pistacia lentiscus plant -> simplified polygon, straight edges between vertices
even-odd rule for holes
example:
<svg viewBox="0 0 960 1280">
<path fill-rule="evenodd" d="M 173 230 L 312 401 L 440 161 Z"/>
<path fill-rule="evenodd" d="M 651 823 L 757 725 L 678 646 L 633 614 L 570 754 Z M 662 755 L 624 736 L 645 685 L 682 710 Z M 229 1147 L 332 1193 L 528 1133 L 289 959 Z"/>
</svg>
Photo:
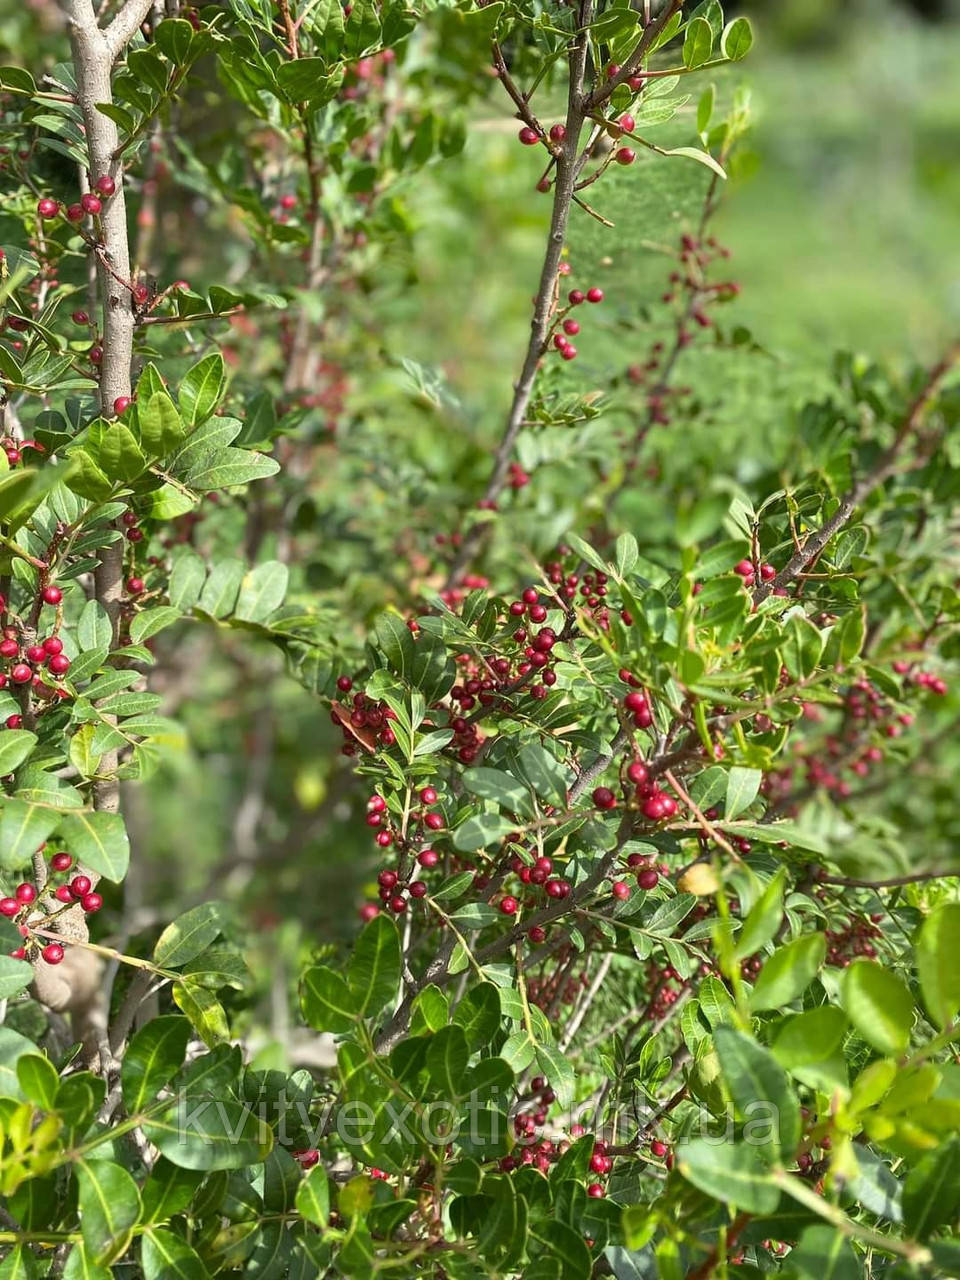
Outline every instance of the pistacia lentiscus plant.
<svg viewBox="0 0 960 1280">
<path fill-rule="evenodd" d="M 4 956 L 0 964 L 0 1277 L 394 1276 L 475 1279 L 935 1276 L 960 1273 L 959 907 L 949 741 L 956 722 L 957 349 L 905 373 L 841 355 L 818 402 L 777 406 L 790 440 L 741 471 L 723 373 L 767 358 L 735 317 L 736 271 L 711 224 L 749 123 L 749 96 L 735 81 L 754 34 L 717 2 L 412 5 L 389 0 L 232 0 L 191 9 L 174 0 L 63 0 L 60 20 L 38 30 L 36 65 L 1 67 L 2 206 L 0 854 Z M 316 718 L 329 714 L 328 785 L 369 839 L 369 890 L 352 945 L 311 937 L 298 995 L 302 1021 L 330 1051 L 327 1064 L 285 1070 L 257 1058 L 242 924 L 216 901 L 140 918 L 122 890 L 131 860 L 122 803 L 181 740 L 199 665 L 221 663 L 245 683 L 265 670 L 279 653 Z M 453 164 L 479 112 L 514 130 L 530 158 L 530 200 L 551 209 L 528 333 L 521 332 L 505 423 L 464 408 L 437 372 L 378 345 L 378 299 L 416 248 L 407 195 L 429 165 Z M 587 266 L 635 231 L 605 216 L 605 193 L 628 182 L 644 219 L 653 189 L 677 214 L 643 229 L 669 264 L 658 290 L 632 303 Z M 253 782 L 234 828 L 246 886 L 268 841 Z M 175 271 L 193 242 L 196 284 Z M 209 281 L 197 238 L 225 274 Z"/>
</svg>

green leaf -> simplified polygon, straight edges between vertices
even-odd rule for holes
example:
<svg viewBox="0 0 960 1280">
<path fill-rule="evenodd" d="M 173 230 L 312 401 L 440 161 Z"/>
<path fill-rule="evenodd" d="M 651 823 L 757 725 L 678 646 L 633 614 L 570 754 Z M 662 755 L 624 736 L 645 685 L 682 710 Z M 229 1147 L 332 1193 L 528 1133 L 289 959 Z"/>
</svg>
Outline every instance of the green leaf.
<svg viewBox="0 0 960 1280">
<path fill-rule="evenodd" d="M 499 990 L 493 983 L 483 982 L 469 989 L 454 1011 L 453 1022 L 462 1027 L 471 1051 L 475 1051 L 490 1043 L 500 1028 L 501 1016 L 501 1004 Z"/>
<path fill-rule="evenodd" d="M 37 735 L 26 730 L 4 730 L 0 735 L 0 777 L 12 773 L 19 767 L 30 754 L 37 742 Z"/>
<path fill-rule="evenodd" d="M 739 960 L 752 955 L 775 936 L 783 916 L 783 897 L 787 876 L 784 868 L 780 868 L 750 910 L 736 941 L 735 958 Z"/>
<path fill-rule="evenodd" d="M 938 1226 L 954 1222 L 960 1209 L 960 1139 L 954 1134 L 934 1151 L 926 1153 L 909 1173 L 903 1187 L 902 1205 L 905 1229 L 913 1237 L 925 1241 Z"/>
<path fill-rule="evenodd" d="M 732 821 L 751 805 L 758 795 L 762 776 L 762 770 L 735 766 L 730 769 L 728 774 L 724 806 L 724 816 L 726 821 Z"/>
<path fill-rule="evenodd" d="M 210 455 L 192 466 L 185 476 L 185 482 L 191 488 L 203 492 L 239 485 L 276 474 L 280 470 L 279 465 L 274 459 L 255 452 L 233 447 L 213 450 Z"/>
<path fill-rule="evenodd" d="M 208 1280 L 209 1272 L 199 1254 L 180 1236 L 168 1228 L 154 1227 L 143 1233 L 141 1248 L 141 1263 L 143 1271 L 143 1280 Z"/>
<path fill-rule="evenodd" d="M 721 164 L 709 152 L 693 147 L 680 146 L 675 148 L 661 149 L 659 153 L 668 156 L 678 156 L 691 159 L 708 168 L 722 179 L 726 181 L 727 175 Z"/>
<path fill-rule="evenodd" d="M 357 1020 L 356 1002 L 344 978 L 325 966 L 313 966 L 304 973 L 301 984 L 300 995 L 301 1010 L 306 1021 L 314 1030 L 337 1034 L 352 1030 Z"/>
<path fill-rule="evenodd" d="M 841 984 L 841 1005 L 854 1026 L 867 1042 L 884 1054 L 897 1055 L 905 1050 L 909 1042 L 914 1012 L 913 1002 L 909 989 L 897 975 L 879 964 L 864 960 L 857 960 L 845 971 Z"/>
<path fill-rule="evenodd" d="M 84 605 L 77 623 L 77 641 L 82 650 L 95 650 L 105 645 L 109 647 L 113 640 L 113 628 L 106 610 L 96 599 L 91 599 Z"/>
<path fill-rule="evenodd" d="M 32 97 L 37 93 L 36 83 L 30 72 L 18 66 L 6 65 L 0 68 L 0 87 L 6 92 L 24 95 Z"/>
<path fill-rule="evenodd" d="M 183 1099 L 161 1115 L 144 1122 L 144 1133 L 169 1161 L 181 1168 L 203 1170 L 243 1168 L 262 1163 L 272 1150 L 273 1138 L 269 1126 L 248 1108 L 232 1099 L 216 1098 Z"/>
<path fill-rule="evenodd" d="M 815 1225 L 805 1228 L 796 1245 L 790 1252 L 790 1270 L 810 1280 L 861 1280 L 862 1272 L 860 1263 L 848 1239 L 833 1227 L 826 1225 Z"/>
<path fill-rule="evenodd" d="M 823 934 L 815 933 L 802 936 L 780 948 L 766 961 L 755 983 L 749 998 L 750 1008 L 754 1011 L 782 1007 L 797 998 L 810 984 L 822 965 L 826 952 L 826 941 Z"/>
<path fill-rule="evenodd" d="M 222 399 L 225 389 L 226 381 L 223 357 L 219 352 L 214 352 L 202 359 L 185 374 L 178 391 L 178 405 L 184 421 L 190 429 L 195 427 L 210 417 Z"/>
<path fill-rule="evenodd" d="M 112 1280 L 113 1274 L 111 1270 L 92 1261 L 82 1243 L 74 1246 L 71 1250 L 66 1263 L 63 1274 L 64 1280 Z"/>
<path fill-rule="evenodd" d="M 119 883 L 125 876 L 129 863 L 129 843 L 123 819 L 120 814 L 99 811 L 66 814 L 59 825 L 60 834 L 80 862 L 112 882 Z"/>
<path fill-rule="evenodd" d="M 747 1123 L 747 1131 L 753 1130 L 755 1137 L 757 1125 L 770 1135 L 762 1150 L 769 1153 L 779 1163 L 788 1163 L 796 1150 L 801 1134 L 801 1119 L 799 1103 L 783 1069 L 769 1050 L 762 1047 L 751 1037 L 729 1026 L 719 1026 L 714 1033 L 714 1041 L 723 1076 L 739 1114 Z"/>
<path fill-rule="evenodd" d="M 174 450 L 184 439 L 185 431 L 173 400 L 164 392 L 156 392 L 138 406 L 137 417 L 142 447 L 149 457 L 164 458 Z"/>
<path fill-rule="evenodd" d="M 426 1051 L 426 1066 L 430 1079 L 446 1098 L 459 1097 L 470 1054 L 463 1028 L 456 1024 L 451 1024 L 438 1032 L 431 1038 Z"/>
<path fill-rule="evenodd" d="M 682 55 L 684 66 L 691 69 L 698 67 L 709 60 L 713 49 L 714 35 L 709 22 L 701 17 L 694 17 L 688 22 L 685 34 Z"/>
<path fill-rule="evenodd" d="M 21 1091 L 24 1098 L 46 1111 L 54 1110 L 60 1081 L 57 1070 L 47 1057 L 36 1053 L 22 1055 L 16 1063 L 16 1072 Z"/>
<path fill-rule="evenodd" d="M 771 1050 L 779 1062 L 787 1069 L 801 1067 L 828 1059 L 840 1046 L 848 1025 L 846 1016 L 841 1009 L 834 1006 L 824 1005 L 789 1018 L 779 1025 Z"/>
<path fill-rule="evenodd" d="M 131 622 L 129 630 L 131 641 L 135 644 L 139 644 L 179 620 L 182 615 L 179 609 L 161 605 L 144 610 L 136 615 Z"/>
<path fill-rule="evenodd" d="M 288 567 L 281 562 L 273 560 L 262 563 L 244 575 L 236 605 L 235 616 L 240 619 L 253 622 L 265 622 L 282 604 L 286 594 L 289 575 Z"/>
<path fill-rule="evenodd" d="M 347 970 L 347 982 L 359 1017 L 372 1017 L 378 1015 L 397 994 L 401 975 L 401 946 L 399 933 L 393 920 L 381 913 L 366 924 L 355 944 Z"/>
<path fill-rule="evenodd" d="M 298 59 L 281 63 L 277 70 L 277 81 L 286 98 L 293 103 L 307 103 L 324 98 L 329 81 L 328 66 L 321 57 L 304 57 Z"/>
<path fill-rule="evenodd" d="M 148 1102 L 152 1101 L 183 1064 L 191 1029 L 189 1021 L 184 1017 L 173 1015 L 164 1015 L 151 1020 L 133 1036 L 125 1053 L 121 1070 L 121 1082 L 124 1104 L 129 1115 L 137 1115 Z"/>
<path fill-rule="evenodd" d="M 536 1049 L 536 1060 L 549 1085 L 555 1091 L 558 1105 L 565 1108 L 572 1104 L 575 1091 L 576 1079 L 574 1071 L 569 1059 L 565 1053 L 555 1047 L 540 1043 Z"/>
<path fill-rule="evenodd" d="M 225 617 L 234 610 L 245 570 L 243 561 L 232 559 L 217 562 L 212 568 L 197 602 L 198 608 L 215 618 Z"/>
<path fill-rule="evenodd" d="M 786 623 L 780 645 L 780 651 L 785 665 L 791 677 L 795 680 L 805 679 L 813 673 L 819 663 L 823 648 L 823 639 L 818 629 L 801 614 L 792 614 Z"/>
<path fill-rule="evenodd" d="M 32 980 L 33 976 L 32 966 L 25 961 L 16 959 L 7 955 L 0 955 L 0 1000 L 5 1000 L 25 989 Z"/>
<path fill-rule="evenodd" d="M 960 903 L 942 903 L 926 918 L 919 932 L 915 950 L 916 968 L 925 1005 L 935 1023 L 941 1028 L 947 1027 L 960 1010 Z M 0 766 L 0 773 L 7 772 Z"/>
<path fill-rule="evenodd" d="M 171 572 L 168 588 L 168 595 L 171 606 L 183 612 L 193 609 L 199 599 L 206 575 L 206 566 L 204 560 L 191 550 L 180 556 L 176 561 Z"/>
<path fill-rule="evenodd" d="M 508 834 L 516 828 L 517 823 L 498 813 L 481 813 L 469 819 L 457 828 L 453 836 L 453 844 L 456 849 L 467 852 L 472 852 L 500 842 Z"/>
<path fill-rule="evenodd" d="M 161 21 L 153 31 L 153 40 L 156 45 L 170 60 L 176 66 L 183 64 L 187 58 L 193 34 L 193 28 L 186 19 L 169 18 Z"/>
<path fill-rule="evenodd" d="M 165 968 L 177 968 L 198 956 L 217 936 L 221 931 L 223 923 L 221 907 L 218 902 L 206 902 L 185 912 L 162 932 L 154 948 L 153 959 L 158 966 Z"/>
<path fill-rule="evenodd" d="M 724 57 L 733 61 L 738 61 L 744 58 L 752 46 L 754 37 L 750 22 L 746 17 L 740 16 L 731 21 L 725 28 L 721 37 L 721 52 Z"/>
<path fill-rule="evenodd" d="M 34 853 L 56 828 L 61 816 L 56 810 L 14 797 L 5 801 L 0 819 L 0 866 L 6 870 L 16 870 L 28 863 Z"/>
<path fill-rule="evenodd" d="M 676 1153 L 677 1165 L 682 1176 L 706 1194 L 720 1201 L 737 1205 L 743 1211 L 753 1214 L 770 1214 L 778 1207 L 781 1193 L 759 1151 L 745 1143 L 718 1143 L 705 1139 L 698 1139 L 679 1146 Z"/>
<path fill-rule="evenodd" d="M 0 1264 L 0 1280 L 39 1280 L 40 1274 L 35 1256 L 28 1246 L 18 1244 L 9 1252 Z"/>
<path fill-rule="evenodd" d="M 78 1200 L 84 1245 L 94 1263 L 108 1263 L 120 1257 L 129 1246 L 135 1226 L 140 1217 L 141 1205 L 138 1188 L 132 1177 L 120 1166 L 107 1160 L 91 1161 L 79 1157 L 74 1164 L 78 1187 Z"/>
<path fill-rule="evenodd" d="M 124 423 L 114 422 L 107 426 L 102 433 L 96 460 L 99 467 L 110 480 L 125 482 L 133 480 L 147 469 L 147 460 L 131 430 Z"/>
<path fill-rule="evenodd" d="M 171 993 L 176 1004 L 191 1022 L 194 1028 L 208 1047 L 213 1048 L 229 1037 L 229 1027 L 225 1011 L 214 993 L 201 983 L 185 978 L 173 985 Z"/>
<path fill-rule="evenodd" d="M 304 1219 L 322 1228 L 326 1227 L 329 1220 L 330 1204 L 330 1185 L 326 1171 L 319 1165 L 313 1168 L 301 1182 L 296 1195 L 296 1209 Z"/>
</svg>

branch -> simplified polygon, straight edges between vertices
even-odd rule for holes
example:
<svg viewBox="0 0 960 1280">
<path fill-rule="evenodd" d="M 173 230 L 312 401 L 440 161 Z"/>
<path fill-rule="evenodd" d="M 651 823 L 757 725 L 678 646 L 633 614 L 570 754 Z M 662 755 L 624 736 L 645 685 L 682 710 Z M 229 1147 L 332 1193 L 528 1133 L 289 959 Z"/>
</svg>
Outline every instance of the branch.
<svg viewBox="0 0 960 1280">
<path fill-rule="evenodd" d="M 901 452 L 906 444 L 919 428 L 925 414 L 945 378 L 960 357 L 960 343 L 956 343 L 930 372 L 897 431 L 894 441 L 871 470 L 857 482 L 845 496 L 833 516 L 805 542 L 775 579 L 759 587 L 753 597 L 759 604 L 775 590 L 786 585 L 801 575 L 810 563 L 818 557 L 832 538 L 849 520 L 870 494 L 896 472 Z"/>
<path fill-rule="evenodd" d="M 569 88 L 564 140 L 557 154 L 556 176 L 550 227 L 534 308 L 529 342 L 508 415 L 505 430 L 494 457 L 493 467 L 483 498 L 485 507 L 493 504 L 504 487 L 515 443 L 524 423 L 540 361 L 547 347 L 551 315 L 554 307 L 559 267 L 578 170 L 578 143 L 584 120 L 583 92 L 588 46 L 587 26 L 593 13 L 593 0 L 581 0 L 578 31 L 569 50 Z M 472 526 L 464 538 L 447 578 L 447 589 L 454 585 L 485 535 L 487 526 L 485 522 Z"/>
<path fill-rule="evenodd" d="M 818 883 L 831 884 L 846 887 L 877 889 L 898 887 L 909 884 L 945 878 L 960 876 L 960 869 L 953 870 L 941 869 L 932 871 L 922 872 L 876 880 L 871 880 L 836 876 L 821 872 L 816 878 Z"/>
<path fill-rule="evenodd" d="M 116 60 L 132 39 L 152 8 L 153 0 L 126 0 L 124 6 L 104 31 L 104 38 L 112 60 Z"/>
</svg>

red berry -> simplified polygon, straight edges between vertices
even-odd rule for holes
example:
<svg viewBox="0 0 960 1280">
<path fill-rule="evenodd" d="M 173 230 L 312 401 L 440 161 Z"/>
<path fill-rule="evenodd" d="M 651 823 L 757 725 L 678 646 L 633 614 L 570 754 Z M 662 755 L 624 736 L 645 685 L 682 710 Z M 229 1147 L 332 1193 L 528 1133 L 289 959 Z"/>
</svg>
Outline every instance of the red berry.
<svg viewBox="0 0 960 1280">
<path fill-rule="evenodd" d="M 18 684 L 24 684 L 30 681 L 33 676 L 33 672 L 31 668 L 22 662 L 14 665 L 10 673 L 12 680 Z"/>
<path fill-rule="evenodd" d="M 144 580 L 138 577 L 129 577 L 126 582 L 126 588 L 129 594 L 133 595 L 137 595 L 143 592 L 144 588 Z"/>
<path fill-rule="evenodd" d="M 633 116 L 628 113 L 624 113 L 620 118 L 618 123 L 621 130 L 628 133 L 632 133 L 635 128 L 635 121 Z"/>
<path fill-rule="evenodd" d="M 426 826 L 430 829 L 435 831 L 443 828 L 445 824 L 444 819 L 440 813 L 428 813 L 425 817 L 424 821 Z"/>
<path fill-rule="evenodd" d="M 627 776 L 630 782 L 637 786 L 640 786 L 647 781 L 649 774 L 646 765 L 641 761 L 632 761 L 627 770 Z"/>
<path fill-rule="evenodd" d="M 391 898 L 389 902 L 389 906 L 392 911 L 397 914 L 405 912 L 407 904 L 405 899 L 398 895 Z"/>
<path fill-rule="evenodd" d="M 534 944 L 540 944 L 544 942 L 546 938 L 546 930 L 541 926 L 537 925 L 530 928 L 527 935 L 530 941 Z"/>
<path fill-rule="evenodd" d="M 392 889 L 397 885 L 399 877 L 396 872 L 392 870 L 386 869 L 380 872 L 377 877 L 378 883 L 382 888 Z"/>
<path fill-rule="evenodd" d="M 90 892 L 92 888 L 92 884 L 88 876 L 81 874 L 74 877 L 71 881 L 69 886 L 71 893 L 75 898 L 79 899 Z"/>
<path fill-rule="evenodd" d="M 37 896 L 37 891 L 34 885 L 27 883 L 21 883 L 15 891 L 15 895 L 18 901 L 23 904 L 28 904 L 33 902 Z"/>
<path fill-rule="evenodd" d="M 116 184 L 114 179 L 108 175 L 101 175 L 96 182 L 95 188 L 102 196 L 107 197 L 113 195 L 116 189 Z"/>
<path fill-rule="evenodd" d="M 616 796 L 609 788 L 600 786 L 593 790 L 592 797 L 595 806 L 602 810 L 608 810 L 614 808 L 616 804 Z"/>
<path fill-rule="evenodd" d="M 613 895 L 620 900 L 625 900 L 629 897 L 631 892 L 630 887 L 625 881 L 615 881 L 612 886 Z"/>
<path fill-rule="evenodd" d="M 43 641 L 43 649 L 47 655 L 55 655 L 61 653 L 63 649 L 63 641 L 57 636 L 51 636 Z"/>
<path fill-rule="evenodd" d="M 525 126 L 520 130 L 518 135 L 520 142 L 524 145 L 529 146 L 536 145 L 539 140 L 539 135 L 536 130 L 529 126 Z"/>
<path fill-rule="evenodd" d="M 80 325 L 85 325 L 89 324 L 89 316 L 87 312 L 83 310 L 77 310 L 72 313 L 71 318 L 74 323 Z"/>
<path fill-rule="evenodd" d="M 6 719 L 5 724 L 8 729 L 19 729 L 22 724 L 22 717 L 18 714 L 13 714 Z"/>
<path fill-rule="evenodd" d="M 7 658 L 15 657 L 19 652 L 19 645 L 16 640 L 7 638 L 0 642 L 0 656 Z"/>
<path fill-rule="evenodd" d="M 319 1152 L 315 1149 L 305 1149 L 301 1150 L 296 1150 L 291 1153 L 294 1159 L 296 1159 L 304 1170 L 308 1170 L 314 1167 L 319 1161 L 320 1157 Z"/>
<path fill-rule="evenodd" d="M 55 965 L 60 963 L 64 957 L 64 948 L 58 943 L 50 943 L 43 948 L 41 954 L 45 962 L 50 965 Z"/>
<path fill-rule="evenodd" d="M 52 219 L 58 215 L 60 208 L 59 202 L 54 199 L 49 197 L 45 197 L 38 202 L 37 209 L 38 215 L 44 219 Z"/>
<path fill-rule="evenodd" d="M 507 895 L 499 902 L 499 908 L 502 913 L 508 916 L 516 915 L 519 905 L 518 901 L 514 896 Z"/>
<path fill-rule="evenodd" d="M 427 885 L 422 881 L 417 880 L 411 883 L 409 887 L 410 896 L 417 899 L 422 898 L 427 894 Z"/>
<path fill-rule="evenodd" d="M 49 605 L 56 605 L 61 602 L 63 593 L 60 588 L 53 585 L 46 586 L 42 593 L 42 598 L 45 603 Z"/>
<path fill-rule="evenodd" d="M 438 795 L 437 791 L 431 786 L 426 786 L 420 790 L 419 795 L 420 801 L 426 805 L 432 805 L 437 801 Z"/>
<path fill-rule="evenodd" d="M 337 678 L 337 688 L 342 692 L 348 692 L 352 689 L 353 683 L 350 677 L 342 675 Z"/>
<path fill-rule="evenodd" d="M 115 398 L 113 405 L 114 412 L 118 416 L 123 415 L 132 403 L 132 397 L 124 395 Z"/>
<path fill-rule="evenodd" d="M 80 904 L 84 912 L 91 913 L 98 911 L 103 906 L 103 900 L 100 894 L 95 892 L 91 892 L 84 895 L 80 900 Z"/>
<path fill-rule="evenodd" d="M 68 870 L 72 865 L 73 860 L 70 854 L 65 852 L 55 853 L 51 859 L 51 868 L 57 872 L 62 872 Z"/>
<path fill-rule="evenodd" d="M 566 130 L 564 124 L 558 123 L 552 126 L 549 132 L 549 136 L 551 140 L 558 143 L 563 141 L 566 135 Z"/>
<path fill-rule="evenodd" d="M 584 302 L 586 296 L 581 290 L 573 289 L 568 295 L 568 299 L 571 305 L 578 305 Z"/>
<path fill-rule="evenodd" d="M 89 214 L 99 214 L 102 210 L 102 202 L 98 196 L 92 193 L 86 193 L 81 198 L 81 205 L 85 212 Z"/>
<path fill-rule="evenodd" d="M 31 663 L 39 663 L 45 660 L 48 655 L 42 645 L 35 644 L 28 647 L 24 654 Z"/>
<path fill-rule="evenodd" d="M 68 885 L 59 885 L 55 891 L 54 895 L 57 900 L 62 903 L 71 903 L 75 901 Z"/>
<path fill-rule="evenodd" d="M 13 917 L 17 915 L 21 908 L 21 904 L 16 898 L 10 897 L 5 897 L 0 900 L 0 914 L 7 917 Z"/>
<path fill-rule="evenodd" d="M 376 904 L 368 903 L 360 907 L 359 915 L 362 922 L 367 923 L 381 913 Z"/>
<path fill-rule="evenodd" d="M 603 1198 L 606 1194 L 604 1189 L 600 1183 L 593 1183 L 588 1186 L 587 1191 L 588 1196 L 592 1198 Z"/>
<path fill-rule="evenodd" d="M 659 874 L 654 868 L 648 868 L 640 872 L 637 877 L 637 883 L 639 888 L 646 891 L 655 888 L 659 881 Z"/>
<path fill-rule="evenodd" d="M 615 155 L 615 159 L 617 163 L 624 166 L 631 165 L 636 160 L 636 152 L 631 148 L 627 147 L 623 147 L 618 149 Z"/>
<path fill-rule="evenodd" d="M 587 301 L 591 303 L 599 303 L 603 301 L 604 297 L 603 291 L 600 288 L 594 287 L 588 290 L 586 294 Z"/>
<path fill-rule="evenodd" d="M 24 960 L 26 953 L 25 948 L 21 946 L 9 952 L 10 957 L 15 959 Z"/>
<path fill-rule="evenodd" d="M 435 867 L 439 861 L 439 855 L 433 849 L 425 849 L 420 852 L 417 859 L 419 865 L 426 869 Z"/>
<path fill-rule="evenodd" d="M 742 559 L 734 568 L 734 572 L 743 577 L 752 577 L 754 573 L 753 563 L 747 559 Z"/>
<path fill-rule="evenodd" d="M 66 210 L 66 216 L 68 220 L 73 223 L 78 223 L 82 221 L 85 215 L 82 204 L 75 203 L 68 206 Z"/>
<path fill-rule="evenodd" d="M 580 323 L 571 318 L 563 321 L 563 328 L 566 334 L 573 336 L 577 335 L 580 331 Z"/>
<path fill-rule="evenodd" d="M 667 1144 L 659 1139 L 656 1139 L 651 1142 L 650 1147 L 651 1153 L 656 1156 L 661 1157 L 665 1156 L 667 1154 L 668 1148 Z"/>
<path fill-rule="evenodd" d="M 69 669 L 71 665 L 71 661 L 66 655 L 61 653 L 50 657 L 47 664 L 49 669 L 54 675 L 59 676 L 64 675 Z"/>
</svg>

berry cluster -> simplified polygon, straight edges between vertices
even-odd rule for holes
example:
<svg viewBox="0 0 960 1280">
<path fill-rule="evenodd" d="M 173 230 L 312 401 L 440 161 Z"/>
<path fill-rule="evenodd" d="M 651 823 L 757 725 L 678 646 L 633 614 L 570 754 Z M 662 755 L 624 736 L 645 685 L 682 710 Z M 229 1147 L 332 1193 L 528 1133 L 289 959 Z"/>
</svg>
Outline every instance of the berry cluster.
<svg viewBox="0 0 960 1280">
<path fill-rule="evenodd" d="M 369 699 L 363 692 L 356 692 L 352 698 L 352 709 L 348 710 L 335 701 L 332 705 L 331 721 L 342 729 L 344 740 L 342 755 L 355 756 L 359 745 L 370 751 L 375 751 L 378 743 L 381 747 L 392 747 L 396 742 L 395 734 L 387 722 L 395 717 L 393 711 L 383 703 Z M 337 679 L 337 688 L 345 693 L 352 691 L 353 683 L 350 677 L 343 675 Z"/>
<path fill-rule="evenodd" d="M 90 878 L 83 874 L 75 874 L 69 880 L 60 878 L 73 867 L 73 860 L 70 854 L 62 852 L 53 855 L 50 861 L 51 875 L 44 889 L 44 895 L 50 894 L 61 906 L 52 909 L 43 903 L 37 886 L 29 882 L 19 883 L 12 896 L 0 897 L 0 914 L 16 923 L 26 942 L 9 953 L 13 959 L 32 960 L 37 954 L 49 965 L 59 964 L 64 958 L 64 947 L 58 942 L 43 943 L 34 936 L 37 929 L 48 929 L 57 916 L 69 908 L 79 906 L 87 915 L 99 911 L 103 904 L 102 896 L 94 890 Z M 61 882 L 53 888 L 56 880 Z"/>
</svg>

